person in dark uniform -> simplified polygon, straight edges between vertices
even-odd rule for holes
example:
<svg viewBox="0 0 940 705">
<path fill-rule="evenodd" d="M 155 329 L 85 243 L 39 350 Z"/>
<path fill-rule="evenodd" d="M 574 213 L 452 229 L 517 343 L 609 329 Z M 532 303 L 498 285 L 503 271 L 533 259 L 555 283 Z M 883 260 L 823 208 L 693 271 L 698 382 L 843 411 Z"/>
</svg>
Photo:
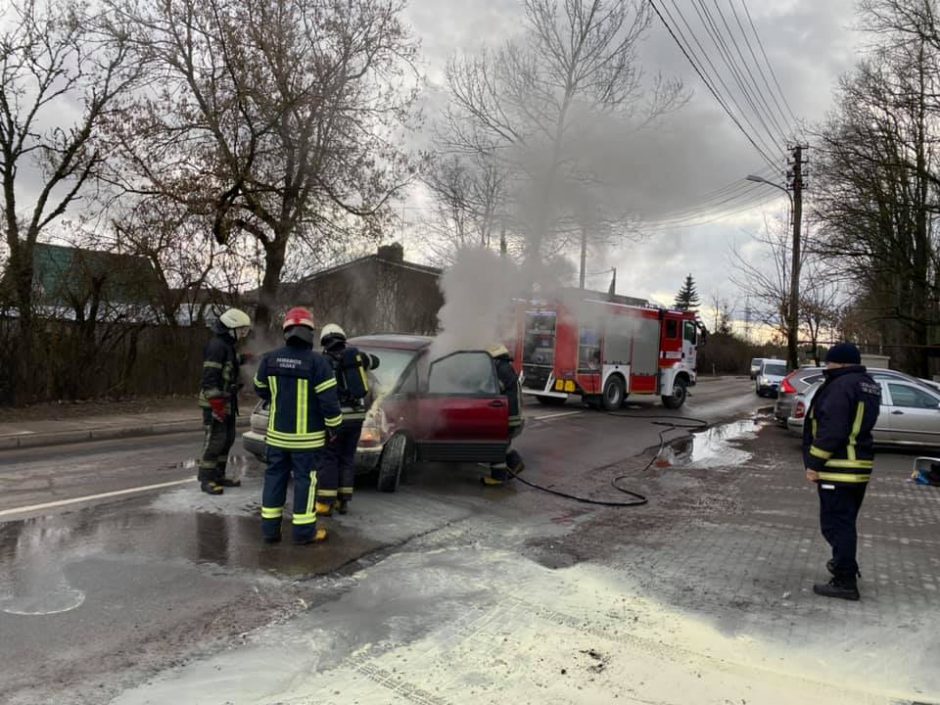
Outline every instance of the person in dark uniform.
<svg viewBox="0 0 940 705">
<path fill-rule="evenodd" d="M 324 540 L 327 535 L 326 529 L 318 528 L 315 507 L 317 484 L 317 472 L 328 463 L 325 447 L 336 438 L 342 419 L 332 365 L 321 355 L 313 350 L 314 336 L 313 316 L 308 309 L 297 307 L 288 311 L 283 324 L 286 346 L 266 354 L 260 361 L 254 383 L 257 394 L 269 402 L 269 418 L 265 441 L 268 466 L 265 472 L 261 511 L 263 540 L 269 543 L 280 542 L 283 511 L 286 500 L 288 480 L 293 476 L 294 486 L 292 526 L 294 543 L 306 544 Z"/>
<path fill-rule="evenodd" d="M 522 398 L 518 375 L 512 365 L 512 359 L 508 350 L 504 345 L 499 344 L 491 347 L 488 351 L 495 363 L 500 392 L 506 395 L 509 407 L 508 434 L 510 441 L 521 433 L 524 423 L 522 412 Z M 510 478 L 510 470 L 512 475 L 516 475 L 523 471 L 525 466 L 521 455 L 515 450 L 511 448 L 507 452 L 505 461 L 491 464 L 489 477 L 481 478 L 484 484 L 490 486 L 501 486 Z"/>
<path fill-rule="evenodd" d="M 874 456 L 872 430 L 880 412 L 880 387 L 861 364 L 859 348 L 850 343 L 839 343 L 831 348 L 826 355 L 825 381 L 816 393 L 804 420 L 803 437 L 803 456 L 807 480 L 817 485 L 820 504 L 820 524 L 822 534 L 832 548 L 832 558 L 826 564 L 832 577 L 829 583 L 814 584 L 814 593 L 824 596 L 853 600 L 859 600 L 856 522 L 873 467 Z"/>
<path fill-rule="evenodd" d="M 236 487 L 240 485 L 240 481 L 226 477 L 228 455 L 235 440 L 240 365 L 245 362 L 245 356 L 237 353 L 236 348 L 237 342 L 247 336 L 251 327 L 251 321 L 248 315 L 239 309 L 231 308 L 224 312 L 213 325 L 213 336 L 204 348 L 203 365 L 199 402 L 203 410 L 203 422 L 205 437 L 201 458 L 198 463 L 198 478 L 202 492 L 216 495 L 224 493 L 224 487 Z"/>
</svg>

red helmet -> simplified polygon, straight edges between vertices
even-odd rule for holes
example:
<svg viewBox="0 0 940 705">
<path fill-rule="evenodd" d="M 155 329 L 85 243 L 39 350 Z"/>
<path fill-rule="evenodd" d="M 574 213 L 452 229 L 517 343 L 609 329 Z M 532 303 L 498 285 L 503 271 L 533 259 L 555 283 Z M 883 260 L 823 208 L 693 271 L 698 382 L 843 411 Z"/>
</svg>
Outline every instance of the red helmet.
<svg viewBox="0 0 940 705">
<path fill-rule="evenodd" d="M 284 330 L 296 326 L 304 326 L 312 330 L 315 328 L 313 315 L 308 309 L 301 307 L 293 307 L 286 313 L 282 328 Z"/>
</svg>

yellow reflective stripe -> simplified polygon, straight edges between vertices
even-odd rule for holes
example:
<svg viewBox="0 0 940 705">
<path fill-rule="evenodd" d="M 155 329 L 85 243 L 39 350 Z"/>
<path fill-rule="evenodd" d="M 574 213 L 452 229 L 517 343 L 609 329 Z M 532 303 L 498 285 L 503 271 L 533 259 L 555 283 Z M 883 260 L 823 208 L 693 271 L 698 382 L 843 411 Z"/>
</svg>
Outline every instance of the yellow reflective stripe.
<svg viewBox="0 0 940 705">
<path fill-rule="evenodd" d="M 351 495 L 354 491 L 354 487 L 350 486 L 348 487 L 339 487 L 337 491 L 341 494 Z"/>
<path fill-rule="evenodd" d="M 867 483 L 870 479 L 870 474 L 833 473 L 819 472 L 818 477 L 819 481 L 854 483 Z"/>
<path fill-rule="evenodd" d="M 851 460 L 856 460 L 856 445 L 857 437 L 860 432 L 864 413 L 864 402 L 858 402 L 856 414 L 851 433 L 849 439 L 847 449 L 847 458 Z"/>
<path fill-rule="evenodd" d="M 308 401 L 309 387 L 309 382 L 305 379 L 298 379 L 297 385 L 296 432 L 298 436 L 304 436 L 307 432 Z"/>
<path fill-rule="evenodd" d="M 206 367 L 219 369 L 223 369 L 223 364 L 218 362 L 210 361 L 203 361 L 203 367 Z"/>
<path fill-rule="evenodd" d="M 267 388 L 269 386 L 268 385 L 260 380 L 256 375 L 253 380 L 255 386 L 263 388 Z"/>
<path fill-rule="evenodd" d="M 811 446 L 809 451 L 811 456 L 817 457 L 823 459 L 828 459 L 832 457 L 833 453 L 819 448 L 814 445 Z"/>
<path fill-rule="evenodd" d="M 275 433 L 275 424 L 278 392 L 277 377 L 269 377 L 269 380 L 271 392 L 271 401 L 269 405 L 269 411 L 268 434 Z"/>
<path fill-rule="evenodd" d="M 341 425 L 343 418 L 343 414 L 338 415 L 324 420 L 325 425 L 329 427 L 335 427 Z"/>
<path fill-rule="evenodd" d="M 326 445 L 325 440 L 309 441 L 298 441 L 296 442 L 277 439 L 266 439 L 266 444 L 270 446 L 287 450 L 310 450 L 322 448 Z"/>
<path fill-rule="evenodd" d="M 317 479 L 316 470 L 314 467 L 310 472 L 310 484 L 306 508 L 306 514 L 313 514 L 314 520 L 316 519 L 315 504 L 315 499 L 317 492 Z"/>
<path fill-rule="evenodd" d="M 283 517 L 283 507 L 276 508 L 266 507 L 262 506 L 261 511 L 261 515 L 263 519 L 275 519 Z"/>
<path fill-rule="evenodd" d="M 315 393 L 320 394 L 337 385 L 335 377 L 321 383 L 315 387 Z"/>
<path fill-rule="evenodd" d="M 304 514 L 294 514 L 292 520 L 292 525 L 308 525 L 316 523 L 316 514 L 314 513 L 312 514 L 306 513 Z"/>
<path fill-rule="evenodd" d="M 868 469 L 873 468 L 873 461 L 865 460 L 831 459 L 826 461 L 825 466 L 835 468 L 862 469 Z"/>
<path fill-rule="evenodd" d="M 326 438 L 326 431 L 321 431 L 302 434 L 287 433 L 274 430 L 268 432 L 268 437 L 289 441 L 304 440 L 322 440 Z"/>
<path fill-rule="evenodd" d="M 318 496 L 328 498 L 335 498 L 337 495 L 337 490 L 320 489 L 318 492 Z"/>
</svg>

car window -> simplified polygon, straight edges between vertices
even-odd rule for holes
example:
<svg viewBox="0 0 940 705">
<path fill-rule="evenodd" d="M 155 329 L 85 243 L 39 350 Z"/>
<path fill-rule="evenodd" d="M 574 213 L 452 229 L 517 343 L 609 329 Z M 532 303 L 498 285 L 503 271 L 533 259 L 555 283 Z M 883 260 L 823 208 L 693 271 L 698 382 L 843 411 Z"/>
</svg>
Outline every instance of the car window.
<svg viewBox="0 0 940 705">
<path fill-rule="evenodd" d="M 428 381 L 428 390 L 429 394 L 486 395 L 494 395 L 499 393 L 492 357 L 486 352 L 471 351 L 473 352 L 458 352 L 437 360 L 431 364 Z"/>
<path fill-rule="evenodd" d="M 696 327 L 694 323 L 690 321 L 686 321 L 684 325 L 684 339 L 689 342 L 695 344 L 697 340 L 697 331 Z"/>
<path fill-rule="evenodd" d="M 762 372 L 765 375 L 786 376 L 787 372 L 786 364 L 776 363 L 768 363 L 763 365 Z"/>
<path fill-rule="evenodd" d="M 359 349 L 379 359 L 379 367 L 369 373 L 374 377 L 379 394 L 393 389 L 410 363 L 415 357 L 416 353 L 412 351 L 370 347 L 364 347 Z M 415 376 L 415 392 L 418 379 Z"/>
<path fill-rule="evenodd" d="M 678 320 L 670 319 L 666 321 L 666 339 L 674 339 L 678 338 L 679 334 L 678 329 Z"/>
<path fill-rule="evenodd" d="M 899 383 L 889 383 L 888 385 L 891 399 L 894 406 L 910 408 L 933 409 L 938 409 L 938 398 L 924 391 L 911 386 Z"/>
</svg>

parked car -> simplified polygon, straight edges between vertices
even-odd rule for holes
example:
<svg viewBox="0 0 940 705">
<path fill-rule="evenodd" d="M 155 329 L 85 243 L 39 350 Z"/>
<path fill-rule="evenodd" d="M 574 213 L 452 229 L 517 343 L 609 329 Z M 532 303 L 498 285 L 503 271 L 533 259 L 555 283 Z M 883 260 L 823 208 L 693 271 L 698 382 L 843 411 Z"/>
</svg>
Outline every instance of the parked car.
<svg viewBox="0 0 940 705">
<path fill-rule="evenodd" d="M 869 373 L 881 385 L 882 396 L 880 413 L 873 431 L 874 440 L 878 446 L 897 446 L 940 447 L 940 392 L 930 384 L 896 371 L 870 368 Z M 820 380 L 796 397 L 792 416 L 787 421 L 787 429 L 795 435 L 802 435 L 804 419 L 814 396 L 822 385 Z"/>
<path fill-rule="evenodd" d="M 767 395 L 776 396 L 781 383 L 787 374 L 787 364 L 785 360 L 771 359 L 762 359 L 757 375 L 755 385 L 755 391 L 758 396 L 765 396 Z"/>
<path fill-rule="evenodd" d="M 781 381 L 774 407 L 774 419 L 783 427 L 787 427 L 787 419 L 791 416 L 797 395 L 805 390 L 815 383 L 823 379 L 823 367 L 803 367 L 790 373 Z"/>
<path fill-rule="evenodd" d="M 379 359 L 379 366 L 374 372 L 375 399 L 367 415 L 356 455 L 357 472 L 363 474 L 378 470 L 378 486 L 382 491 L 393 492 L 412 463 L 426 461 L 471 462 L 488 463 L 502 461 L 509 446 L 507 398 L 500 390 L 493 359 L 487 352 L 479 350 L 461 350 L 434 360 L 430 359 L 432 337 L 377 334 L 349 339 L 350 344 Z M 263 457 L 268 415 L 267 403 L 258 403 L 251 416 L 250 430 L 242 435 L 244 447 L 259 459 Z"/>
<path fill-rule="evenodd" d="M 763 358 L 752 358 L 750 364 L 750 379 L 755 380 L 760 369 Z"/>
</svg>

